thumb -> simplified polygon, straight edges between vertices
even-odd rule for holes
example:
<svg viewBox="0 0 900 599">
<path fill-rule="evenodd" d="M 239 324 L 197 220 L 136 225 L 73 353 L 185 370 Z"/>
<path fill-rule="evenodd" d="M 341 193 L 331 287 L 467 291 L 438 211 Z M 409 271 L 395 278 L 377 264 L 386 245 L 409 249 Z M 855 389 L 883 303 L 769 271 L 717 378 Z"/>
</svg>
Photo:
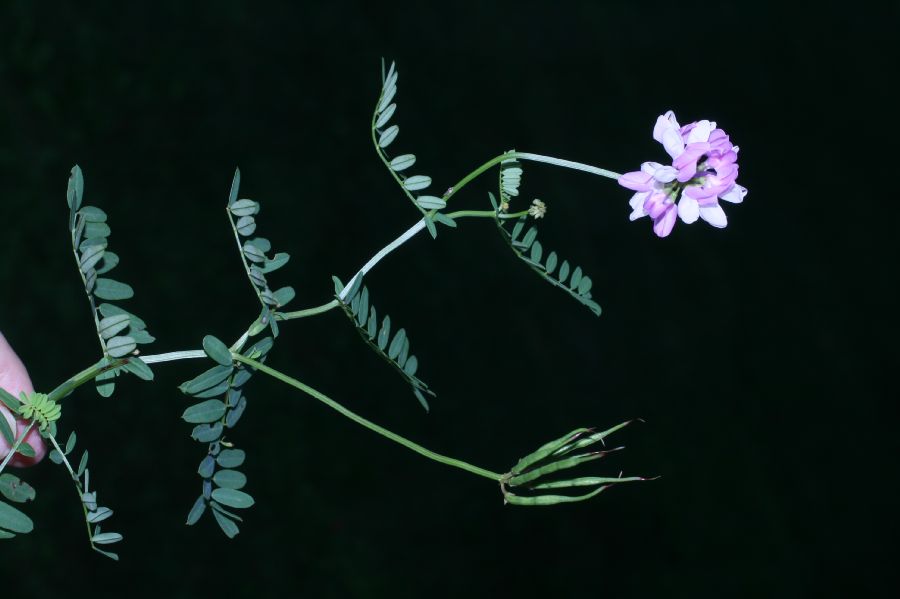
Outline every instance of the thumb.
<svg viewBox="0 0 900 599">
<path fill-rule="evenodd" d="M 0 332 L 0 386 L 16 398 L 23 391 L 27 394 L 33 393 L 33 387 L 27 371 L 19 358 L 10 346 L 4 336 Z M 41 461 L 46 454 L 47 450 L 46 444 L 36 428 L 32 429 L 24 439 L 35 451 L 35 457 L 30 458 L 17 454 L 9 461 L 9 466 L 20 467 L 31 466 Z M 4 404 L 0 403 L 0 417 L 4 417 L 17 439 L 27 425 L 21 420 L 17 420 Z M 11 447 L 0 434 L 0 459 L 5 458 Z"/>
</svg>

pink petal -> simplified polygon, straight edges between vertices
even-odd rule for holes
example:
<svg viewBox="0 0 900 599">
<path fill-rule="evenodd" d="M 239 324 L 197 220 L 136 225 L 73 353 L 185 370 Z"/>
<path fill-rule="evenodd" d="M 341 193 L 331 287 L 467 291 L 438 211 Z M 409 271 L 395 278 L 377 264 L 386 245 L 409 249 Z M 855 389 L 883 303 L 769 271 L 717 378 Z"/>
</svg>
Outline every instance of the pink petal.
<svg viewBox="0 0 900 599">
<path fill-rule="evenodd" d="M 668 236 L 671 232 L 675 223 L 677 215 L 677 210 L 674 204 L 669 204 L 666 212 L 659 218 L 654 221 L 653 229 L 656 235 L 662 238 Z"/>
<path fill-rule="evenodd" d="M 618 182 L 621 186 L 637 191 L 648 191 L 653 189 L 652 180 L 652 175 L 650 175 L 641 171 L 634 171 L 626 173 L 619 177 Z"/>
<path fill-rule="evenodd" d="M 656 219 L 667 210 L 668 206 L 672 205 L 671 202 L 667 202 L 665 194 L 661 193 L 655 193 L 650 195 L 644 202 L 643 209 L 651 218 Z"/>
</svg>

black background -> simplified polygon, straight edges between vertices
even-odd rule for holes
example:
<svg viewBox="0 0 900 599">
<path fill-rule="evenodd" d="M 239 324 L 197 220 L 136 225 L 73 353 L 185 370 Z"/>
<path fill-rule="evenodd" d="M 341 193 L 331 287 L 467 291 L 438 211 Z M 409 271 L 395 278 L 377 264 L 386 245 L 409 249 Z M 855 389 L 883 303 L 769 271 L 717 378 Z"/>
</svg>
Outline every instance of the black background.
<svg viewBox="0 0 900 599">
<path fill-rule="evenodd" d="M 742 147 L 740 182 L 750 189 L 744 205 L 726 205 L 728 228 L 678 224 L 669 239 L 656 239 L 647 220 L 627 222 L 629 192 L 601 178 L 526 162 L 522 203 L 538 196 L 550 205 L 541 233 L 546 245 L 584 266 L 604 311 L 600 319 L 540 280 L 510 254 L 488 221 L 468 221 L 433 240 L 421 235 L 376 268 L 367 280 L 377 306 L 409 331 L 423 378 L 439 393 L 427 416 L 397 376 L 364 346 L 340 312 L 286 324 L 270 362 L 370 418 L 439 451 L 501 472 L 543 442 L 577 426 L 608 426 L 636 416 L 647 421 L 615 435 L 628 450 L 605 459 L 596 472 L 661 475 L 657 481 L 613 489 L 590 502 L 544 509 L 504 507 L 493 483 L 422 459 L 344 420 L 310 398 L 258 376 L 249 388 L 250 407 L 232 439 L 247 452 L 248 491 L 257 499 L 236 539 L 228 542 L 208 517 L 190 529 L 182 523 L 201 486 L 195 468 L 205 452 L 179 417 L 188 401 L 174 388 L 203 368 L 198 361 L 159 365 L 155 384 L 122 379 L 114 399 L 101 399 L 87 387 L 65 402 L 62 430 L 77 429 L 102 503 L 117 510 L 110 527 L 126 534 L 116 564 L 88 550 L 78 503 L 64 472 L 49 462 L 24 474 L 38 490 L 33 534 L 3 544 L 4 596 L 87 590 L 98 595 L 381 597 L 534 596 L 836 597 L 888 595 L 893 584 L 897 442 L 887 383 L 897 364 L 892 332 L 896 187 L 896 4 L 758 4 L 587 2 L 446 4 L 175 2 L 42 5 L 4 1 L 0 11 L 0 250 L 0 327 L 28 365 L 36 387 L 46 391 L 96 359 L 96 337 L 67 243 L 64 195 L 70 166 L 82 165 L 88 202 L 110 213 L 111 246 L 123 259 L 115 275 L 137 289 L 125 306 L 148 321 L 156 352 L 197 348 L 204 333 L 234 340 L 258 313 L 222 210 L 235 165 L 243 169 L 242 195 L 262 202 L 259 231 L 293 259 L 271 279 L 297 288 L 296 309 L 329 301 L 332 273 L 345 279 L 417 216 L 371 150 L 368 128 L 380 81 L 380 57 L 397 60 L 400 71 L 395 151 L 413 151 L 439 193 L 483 161 L 511 147 L 577 160 L 624 172 L 666 156 L 650 134 L 657 115 L 672 107 L 683 123 L 711 117 Z M 485 209 L 491 175 L 455 197 L 454 205 Z"/>
</svg>

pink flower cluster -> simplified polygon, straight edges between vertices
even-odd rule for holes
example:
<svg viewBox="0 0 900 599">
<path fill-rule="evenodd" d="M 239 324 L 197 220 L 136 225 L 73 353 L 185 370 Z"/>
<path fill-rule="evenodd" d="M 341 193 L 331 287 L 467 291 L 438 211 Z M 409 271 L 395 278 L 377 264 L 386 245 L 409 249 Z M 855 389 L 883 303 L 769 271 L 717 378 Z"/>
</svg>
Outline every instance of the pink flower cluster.
<svg viewBox="0 0 900 599">
<path fill-rule="evenodd" d="M 653 230 L 661 238 L 671 233 L 677 217 L 689 225 L 699 218 L 716 227 L 726 227 L 727 219 L 718 199 L 733 203 L 741 203 L 748 190 L 736 183 L 738 172 L 737 155 L 739 148 L 731 143 L 727 134 L 712 121 L 703 120 L 680 127 L 672 110 L 657 118 L 652 137 L 662 144 L 672 159 L 671 165 L 649 162 L 642 163 L 641 170 L 624 174 L 618 180 L 619 184 L 636 192 L 630 201 L 632 221 L 647 215 L 653 220 Z"/>
</svg>

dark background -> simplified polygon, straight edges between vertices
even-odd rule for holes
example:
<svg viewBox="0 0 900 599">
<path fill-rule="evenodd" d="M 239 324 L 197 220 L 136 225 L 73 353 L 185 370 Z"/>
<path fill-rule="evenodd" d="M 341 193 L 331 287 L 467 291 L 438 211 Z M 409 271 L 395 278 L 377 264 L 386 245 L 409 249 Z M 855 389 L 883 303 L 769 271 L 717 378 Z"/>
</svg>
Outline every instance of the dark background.
<svg viewBox="0 0 900 599">
<path fill-rule="evenodd" d="M 381 597 L 534 596 L 675 597 L 831 597 L 889 595 L 893 585 L 897 441 L 888 388 L 898 358 L 892 342 L 896 240 L 896 40 L 899 5 L 788 3 L 754 8 L 706 3 L 591 2 L 444 4 L 181 2 L 70 4 L 0 3 L 0 250 L 0 327 L 27 364 L 37 387 L 46 391 L 96 359 L 96 338 L 67 242 L 65 182 L 74 162 L 85 170 L 86 200 L 110 214 L 111 248 L 123 258 L 115 276 L 135 286 L 136 297 L 123 305 L 144 318 L 158 339 L 149 352 L 196 348 L 205 333 L 234 340 L 258 313 L 222 210 L 235 165 L 243 170 L 242 196 L 262 201 L 259 232 L 294 258 L 271 279 L 297 288 L 296 310 L 330 300 L 332 273 L 346 278 L 417 216 L 373 153 L 367 128 L 380 83 L 379 57 L 397 60 L 400 72 L 395 151 L 415 152 L 438 193 L 485 160 L 511 147 L 577 160 L 624 172 L 666 155 L 650 134 L 657 115 L 672 107 L 682 122 L 714 118 L 742 148 L 740 182 L 750 190 L 744 205 L 726 205 L 728 228 L 678 224 L 669 239 L 654 238 L 649 221 L 627 222 L 629 192 L 608 180 L 527 162 L 521 203 L 540 196 L 550 207 L 541 233 L 546 246 L 584 266 L 605 313 L 600 319 L 540 280 L 510 254 L 488 221 L 463 221 L 460 229 L 406 244 L 367 278 L 375 303 L 409 331 L 422 376 L 439 393 L 426 416 L 401 380 L 363 345 L 340 312 L 286 324 L 270 362 L 366 416 L 439 451 L 501 472 L 543 442 L 577 426 L 608 426 L 636 416 L 647 421 L 615 435 L 629 449 L 598 464 L 594 472 L 661 475 L 655 482 L 617 488 L 590 502 L 544 509 L 504 507 L 494 484 L 426 460 L 357 427 L 311 399 L 260 376 L 250 384 L 250 407 L 232 438 L 248 452 L 249 490 L 257 500 L 235 541 L 227 541 L 208 516 L 192 529 L 182 523 L 201 486 L 195 469 L 205 452 L 179 417 L 188 401 L 175 387 L 203 368 L 198 361 L 158 365 L 156 384 L 123 379 L 111 400 L 86 387 L 65 403 L 63 423 L 91 453 L 92 480 L 126 538 L 115 564 L 88 550 L 78 501 L 64 472 L 49 462 L 24 474 L 38 490 L 32 535 L 3 544 L 4 597 L 89 590 L 98 595 Z M 457 207 L 485 208 L 494 176 L 478 180 L 453 200 Z"/>
</svg>

